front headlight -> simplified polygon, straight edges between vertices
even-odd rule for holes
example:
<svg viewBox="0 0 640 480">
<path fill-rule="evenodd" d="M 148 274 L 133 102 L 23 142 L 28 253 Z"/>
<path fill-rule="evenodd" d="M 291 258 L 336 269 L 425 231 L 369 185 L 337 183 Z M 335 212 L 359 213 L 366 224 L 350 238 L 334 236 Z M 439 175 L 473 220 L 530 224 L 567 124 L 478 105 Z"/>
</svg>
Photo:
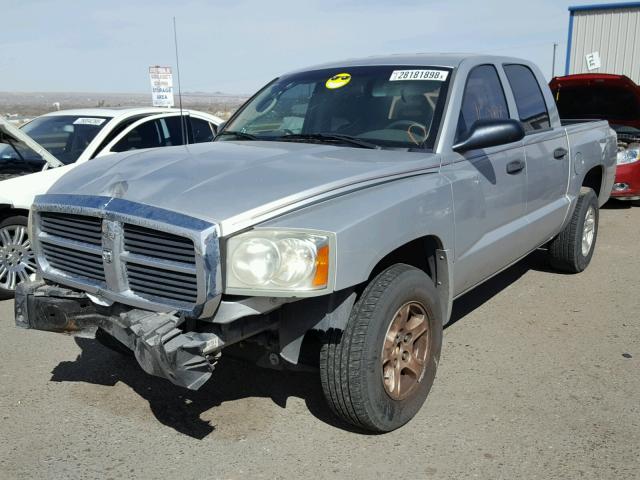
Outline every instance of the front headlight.
<svg viewBox="0 0 640 480">
<path fill-rule="evenodd" d="M 621 165 L 633 163 L 640 160 L 640 145 L 635 143 L 634 145 L 630 145 L 627 149 L 619 151 L 617 154 L 617 164 Z"/>
<path fill-rule="evenodd" d="M 331 234 L 302 231 L 264 230 L 255 230 L 230 238 L 227 243 L 226 282 L 227 292 L 258 290 L 272 292 L 310 292 L 327 288 L 329 284 L 330 259 L 332 239 Z"/>
</svg>

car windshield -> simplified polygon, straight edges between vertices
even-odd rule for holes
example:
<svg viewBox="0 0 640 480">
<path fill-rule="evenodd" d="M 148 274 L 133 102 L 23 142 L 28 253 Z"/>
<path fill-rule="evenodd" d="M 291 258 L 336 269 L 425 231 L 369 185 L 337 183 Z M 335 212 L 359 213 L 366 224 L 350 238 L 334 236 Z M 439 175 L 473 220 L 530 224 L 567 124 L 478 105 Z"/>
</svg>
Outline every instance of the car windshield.
<svg viewBox="0 0 640 480">
<path fill-rule="evenodd" d="M 310 71 L 286 76 L 276 79 L 245 104 L 227 124 L 216 140 L 252 140 L 303 141 L 342 144 L 346 146 L 370 148 L 433 148 L 439 128 L 450 75 L 450 69 L 439 67 L 411 66 L 374 66 L 370 67 L 349 67 Z"/>
<path fill-rule="evenodd" d="M 37 118 L 23 126 L 22 130 L 62 162 L 66 164 L 74 163 L 101 129 L 102 129 L 109 119 L 108 117 L 68 115 L 57 115 L 55 116 L 45 116 Z M 14 148 L 10 145 L 0 145 L 0 166 L 19 163 L 25 164 L 32 168 L 42 168 L 44 162 L 42 158 L 24 145 L 18 144 Z"/>
</svg>

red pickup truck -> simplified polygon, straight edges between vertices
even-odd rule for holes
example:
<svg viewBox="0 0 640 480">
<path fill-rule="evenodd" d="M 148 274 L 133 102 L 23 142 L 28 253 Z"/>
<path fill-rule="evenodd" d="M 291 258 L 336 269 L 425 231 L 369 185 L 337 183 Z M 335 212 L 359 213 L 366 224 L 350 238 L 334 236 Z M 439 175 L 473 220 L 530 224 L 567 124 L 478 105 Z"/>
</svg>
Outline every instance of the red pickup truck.
<svg viewBox="0 0 640 480">
<path fill-rule="evenodd" d="M 618 148 L 616 177 L 611 196 L 623 200 L 640 200 L 640 87 L 625 75 L 601 74 L 578 74 L 552 78 L 550 85 L 562 119 L 606 119 L 618 135 Z"/>
</svg>

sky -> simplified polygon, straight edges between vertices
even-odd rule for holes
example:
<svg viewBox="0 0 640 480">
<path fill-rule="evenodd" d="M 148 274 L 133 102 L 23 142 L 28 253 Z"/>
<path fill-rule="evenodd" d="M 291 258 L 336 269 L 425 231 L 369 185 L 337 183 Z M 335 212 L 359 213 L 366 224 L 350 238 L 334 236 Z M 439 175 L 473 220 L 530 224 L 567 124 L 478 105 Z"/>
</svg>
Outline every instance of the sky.
<svg viewBox="0 0 640 480">
<path fill-rule="evenodd" d="M 182 91 L 223 92 L 233 94 L 250 94 L 275 77 L 288 71 L 329 61 L 380 54 L 424 52 L 475 52 L 523 57 L 537 63 L 549 79 L 551 75 L 554 42 L 558 44 L 556 59 L 556 74 L 564 72 L 569 14 L 567 6 L 607 2 L 602 0 L 487 0 L 481 1 L 383 0 L 236 0 L 232 2 L 215 0 L 108 0 L 0 0 L 0 91 L 83 92 L 119 92 L 142 93 L 149 92 L 148 65 L 167 65 L 175 67 L 172 18 L 176 16 Z"/>
</svg>

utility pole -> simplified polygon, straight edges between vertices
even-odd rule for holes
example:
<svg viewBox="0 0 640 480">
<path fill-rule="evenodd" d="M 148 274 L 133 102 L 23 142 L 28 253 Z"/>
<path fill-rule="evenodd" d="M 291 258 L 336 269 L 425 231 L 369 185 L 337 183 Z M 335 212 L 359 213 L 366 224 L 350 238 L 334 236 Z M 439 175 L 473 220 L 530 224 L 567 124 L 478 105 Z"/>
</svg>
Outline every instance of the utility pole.
<svg viewBox="0 0 640 480">
<path fill-rule="evenodd" d="M 551 78 L 555 77 L 555 73 L 556 55 L 556 51 L 558 44 L 554 42 L 553 45 L 553 54 L 552 69 L 552 73 Z"/>
</svg>

